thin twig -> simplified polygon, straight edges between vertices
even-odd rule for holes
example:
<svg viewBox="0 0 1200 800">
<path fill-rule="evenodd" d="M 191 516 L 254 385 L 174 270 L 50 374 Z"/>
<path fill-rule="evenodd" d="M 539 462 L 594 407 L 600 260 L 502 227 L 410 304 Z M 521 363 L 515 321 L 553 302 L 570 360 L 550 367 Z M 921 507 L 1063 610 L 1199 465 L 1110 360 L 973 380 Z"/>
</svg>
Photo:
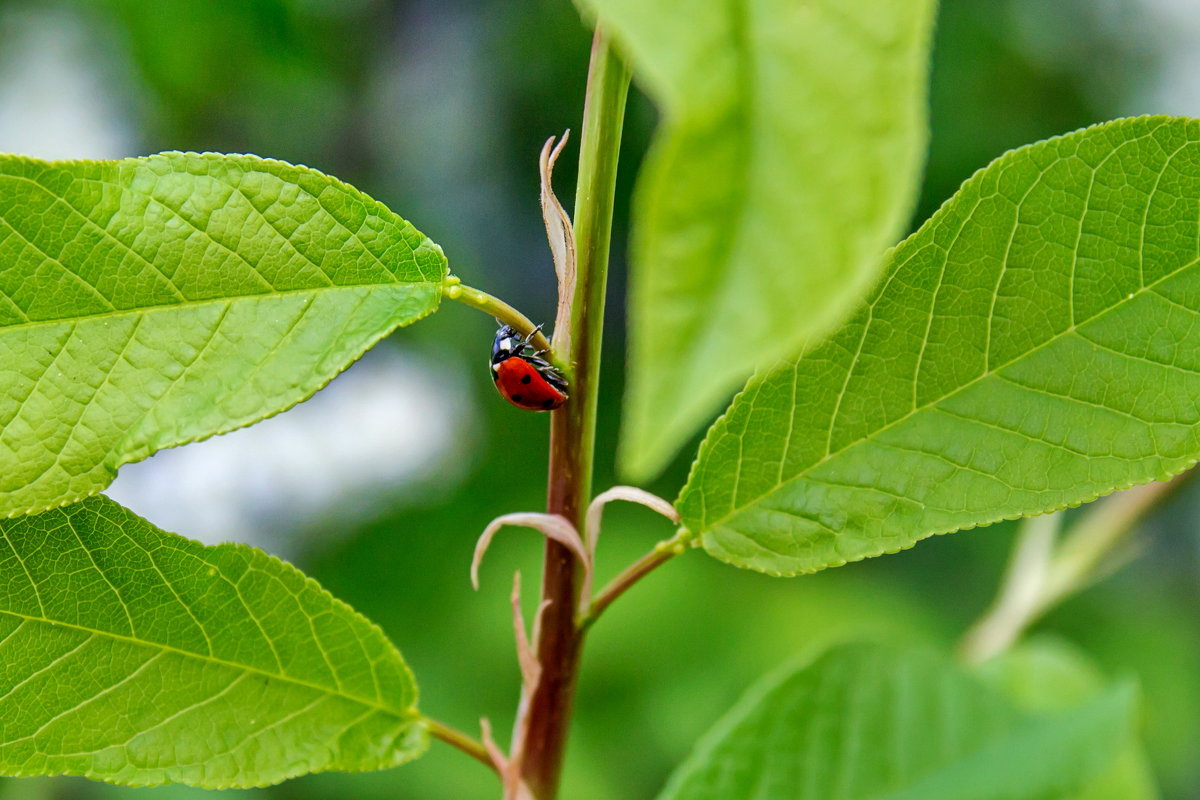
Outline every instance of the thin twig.
<svg viewBox="0 0 1200 800">
<path fill-rule="evenodd" d="M 960 645 L 960 652 L 967 663 L 980 663 L 1006 650 L 1015 642 L 1030 620 L 1039 613 L 1039 609 L 1044 600 L 1046 582 L 1054 555 L 1054 549 L 1062 521 L 1062 513 L 1055 513 L 1026 519 L 1022 521 L 1010 561 L 1000 590 L 992 606 L 965 634 Z"/>
<path fill-rule="evenodd" d="M 960 645 L 960 655 L 970 663 L 979 663 L 1006 651 L 1030 626 L 1065 599 L 1089 585 L 1105 572 L 1106 567 L 1141 521 L 1196 470 L 1190 470 L 1169 481 L 1146 484 L 1112 495 L 1093 504 L 1082 518 L 1071 527 L 1055 551 L 1053 533 L 1040 529 L 1037 517 L 1027 522 L 1022 530 L 1006 577 L 996 601 L 978 622 L 967 631 Z"/>
<path fill-rule="evenodd" d="M 590 627 L 611 604 L 645 576 L 678 554 L 684 552 L 690 533 L 682 528 L 673 538 L 659 543 L 655 548 L 628 567 L 605 586 L 595 597 L 581 616 L 579 623 L 581 628 Z"/>
<path fill-rule="evenodd" d="M 1057 604 L 1067 596 L 1089 585 L 1098 574 L 1102 574 L 1109 556 L 1126 542 L 1128 536 L 1148 513 L 1159 505 L 1191 475 L 1190 471 L 1169 481 L 1146 484 L 1111 496 L 1089 510 L 1072 529 L 1072 535 L 1063 541 L 1047 579 L 1045 601 L 1047 608 Z"/>
</svg>

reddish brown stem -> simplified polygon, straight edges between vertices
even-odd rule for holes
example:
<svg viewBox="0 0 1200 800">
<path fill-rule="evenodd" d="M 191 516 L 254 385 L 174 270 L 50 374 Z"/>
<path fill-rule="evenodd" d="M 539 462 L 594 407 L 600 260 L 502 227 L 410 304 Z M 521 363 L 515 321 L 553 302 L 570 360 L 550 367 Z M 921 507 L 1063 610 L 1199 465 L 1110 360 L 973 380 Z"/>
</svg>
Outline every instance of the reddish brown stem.
<svg viewBox="0 0 1200 800">
<path fill-rule="evenodd" d="M 618 152 L 630 75 L 598 29 L 593 44 L 585 104 L 574 221 L 577 249 L 577 278 L 570 316 L 570 352 L 559 354 L 571 364 L 571 401 L 552 415 L 547 511 L 567 518 L 581 531 L 591 490 L 599 360 Z M 531 697 L 522 699 L 523 735 L 514 752 L 521 753 L 522 778 L 537 800 L 553 800 L 557 793 L 566 743 L 583 633 L 576 623 L 576 604 L 580 579 L 576 560 L 568 548 L 547 540 L 541 599 L 548 603 L 539 621 L 536 646 L 542 674 Z"/>
</svg>

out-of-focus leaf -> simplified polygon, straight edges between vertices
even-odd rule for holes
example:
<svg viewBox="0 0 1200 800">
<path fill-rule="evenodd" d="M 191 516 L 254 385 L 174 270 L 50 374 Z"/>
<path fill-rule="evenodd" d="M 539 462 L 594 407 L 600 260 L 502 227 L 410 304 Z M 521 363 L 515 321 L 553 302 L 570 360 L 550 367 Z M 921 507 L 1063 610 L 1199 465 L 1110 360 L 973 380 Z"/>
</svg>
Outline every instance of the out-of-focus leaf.
<svg viewBox="0 0 1200 800">
<path fill-rule="evenodd" d="M 642 170 L 636 197 L 630 306 L 629 390 L 621 449 L 623 466 L 633 478 L 650 478 L 758 366 L 791 354 L 844 319 L 878 274 L 884 249 L 902 235 L 914 198 L 927 135 L 925 104 L 929 41 L 935 8 L 933 0 L 827 0 L 816 3 L 685 0 L 587 0 L 662 111 L 662 127 Z"/>
<path fill-rule="evenodd" d="M 1129 737 L 1134 694 L 1125 686 L 1061 714 L 1028 718 L 950 662 L 919 651 L 899 651 L 876 646 L 850 645 L 833 650 L 803 669 L 790 671 L 750 692 L 714 729 L 673 777 L 659 800 L 729 800 L 733 798 L 858 800 L 1066 800 L 1103 768 Z"/>
<path fill-rule="evenodd" d="M 400 654 L 379 629 L 288 564 L 241 544 L 209 547 L 157 529 L 107 498 L 95 497 L 72 506 L 0 522 L 0 774 L 17 776 L 75 774 L 133 786 L 175 782 L 213 788 L 267 785 L 308 771 L 381 769 L 408 761 L 424 751 L 428 737 L 416 709 L 416 685 Z"/>
<path fill-rule="evenodd" d="M 1023 710 L 1036 713 L 1057 712 L 1094 699 L 1105 691 L 1106 682 L 1098 670 L 1082 652 L 1062 641 L 1042 637 L 1023 644 L 1013 650 L 982 665 L 977 671 L 983 679 L 1009 697 Z M 1110 766 L 1090 781 L 1072 800 L 1157 800 L 1159 793 L 1143 748 L 1139 742 L 1131 741 Z"/>
<path fill-rule="evenodd" d="M 155 451 L 245 426 L 306 399 L 391 330 L 435 311 L 447 265 L 439 247 L 379 203 L 335 179 L 309 169 L 254 157 L 166 153 L 114 162 L 47 162 L 6 155 L 0 162 L 0 517 L 32 512 L 81 499 L 106 487 L 120 465 L 142 459 Z"/>
<path fill-rule="evenodd" d="M 1080 504 L 1102 494 L 1180 473 L 1200 455 L 1200 121 L 1148 116 L 1109 123 L 1012 151 L 975 175 L 932 219 L 891 253 L 885 278 L 861 311 L 828 342 L 754 379 L 710 432 L 678 504 L 685 523 L 719 559 L 777 575 L 808 572 L 902 549 L 928 536 Z"/>
</svg>

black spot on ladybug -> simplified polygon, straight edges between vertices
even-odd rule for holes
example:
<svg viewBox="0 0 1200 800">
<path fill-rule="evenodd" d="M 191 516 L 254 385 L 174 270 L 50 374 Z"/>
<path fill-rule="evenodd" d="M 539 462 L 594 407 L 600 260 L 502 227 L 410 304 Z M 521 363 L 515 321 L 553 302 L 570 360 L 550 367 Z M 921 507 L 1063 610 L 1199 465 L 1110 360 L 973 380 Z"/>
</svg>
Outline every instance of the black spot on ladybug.
<svg viewBox="0 0 1200 800">
<path fill-rule="evenodd" d="M 525 374 L 521 379 L 521 384 L 527 384 L 531 383 L 532 379 L 531 375 Z"/>
<path fill-rule="evenodd" d="M 555 404 L 555 399 L 551 398 L 545 400 L 542 404 L 543 408 L 548 409 L 552 408 Z"/>
<path fill-rule="evenodd" d="M 523 398 L 522 395 L 517 394 L 513 394 L 511 399 L 515 402 L 518 403 L 522 402 Z"/>
</svg>

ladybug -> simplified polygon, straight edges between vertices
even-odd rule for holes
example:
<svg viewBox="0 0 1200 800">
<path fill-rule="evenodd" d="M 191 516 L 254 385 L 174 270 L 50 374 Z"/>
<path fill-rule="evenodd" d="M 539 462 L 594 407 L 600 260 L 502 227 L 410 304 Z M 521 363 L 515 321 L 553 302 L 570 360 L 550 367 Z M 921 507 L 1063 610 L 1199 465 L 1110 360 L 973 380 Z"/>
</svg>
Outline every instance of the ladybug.
<svg viewBox="0 0 1200 800">
<path fill-rule="evenodd" d="M 566 379 L 550 363 L 539 356 L 546 351 L 533 351 L 530 341 L 534 333 L 522 338 L 511 326 L 503 325 L 498 330 L 494 340 L 490 364 L 493 380 L 500 394 L 513 405 L 526 410 L 537 411 L 546 411 L 560 408 L 568 399 Z"/>
</svg>

